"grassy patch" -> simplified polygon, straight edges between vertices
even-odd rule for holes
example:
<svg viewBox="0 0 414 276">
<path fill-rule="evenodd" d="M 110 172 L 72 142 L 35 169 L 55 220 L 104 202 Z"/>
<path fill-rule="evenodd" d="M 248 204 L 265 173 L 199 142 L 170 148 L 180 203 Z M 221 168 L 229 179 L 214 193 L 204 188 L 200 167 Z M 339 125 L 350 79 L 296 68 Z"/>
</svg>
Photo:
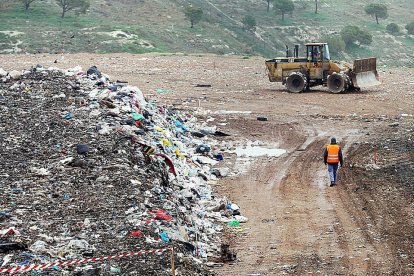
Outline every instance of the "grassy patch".
<svg viewBox="0 0 414 276">
<path fill-rule="evenodd" d="M 9 36 L 3 33 L 0 33 L 0 43 L 9 43 Z"/>
<path fill-rule="evenodd" d="M 296 18 L 298 18 L 298 20 L 304 20 L 316 22 L 332 22 L 332 15 L 324 13 L 320 13 L 316 14 L 313 12 L 308 11 L 304 11 L 297 14 L 296 13 Z"/>
<path fill-rule="evenodd" d="M 284 55 L 286 43 L 292 48 L 295 43 L 303 44 L 323 36 L 328 32 L 338 32 L 351 22 L 374 35 L 375 44 L 367 48 L 358 47 L 347 50 L 350 54 L 363 57 L 374 55 L 379 57 L 386 56 L 384 49 L 396 48 L 407 53 L 414 52 L 412 38 L 398 38 L 406 47 L 401 47 L 392 41 L 382 41 L 379 36 L 384 34 L 387 22 L 394 22 L 401 25 L 406 24 L 411 15 L 412 0 L 395 0 L 389 6 L 389 18 L 377 24 L 373 18 L 365 14 L 364 7 L 368 2 L 333 0 L 320 2 L 318 14 L 314 14 L 315 8 L 314 1 L 295 1 L 295 10 L 291 15 L 287 14 L 284 21 L 272 9 L 267 13 L 267 1 L 244 1 L 210 0 L 214 7 L 205 1 L 198 0 L 148 1 L 125 0 L 121 1 L 109 1 L 91 0 L 91 7 L 87 15 L 78 15 L 70 11 L 65 18 L 61 19 L 61 9 L 56 5 L 54 0 L 46 1 L 38 1 L 32 3 L 30 10 L 26 14 L 20 1 L 6 10 L 0 11 L 0 31 L 19 31 L 25 33 L 17 37 L 24 42 L 21 46 L 25 52 L 97 52 L 101 53 L 118 52 L 138 53 L 155 51 L 162 52 L 237 54 L 242 56 L 261 55 L 268 57 Z M 203 20 L 192 28 L 183 13 L 183 7 L 189 4 L 201 7 L 204 12 Z M 257 31 L 265 41 L 242 29 L 240 22 L 246 14 L 255 17 L 258 26 Z M 15 37 L 0 36 L 1 47 L 6 48 L 17 41 Z M 125 33 L 114 37 L 104 34 L 113 31 L 121 31 Z M 153 44 L 154 48 L 148 46 Z"/>
<path fill-rule="evenodd" d="M 354 57 L 359 58 L 367 58 L 373 56 L 373 53 L 371 49 L 365 47 L 361 47 L 356 45 L 353 46 L 346 49 L 347 52 L 352 54 Z"/>
<path fill-rule="evenodd" d="M 409 37 L 405 37 L 401 39 L 401 43 L 402 42 L 404 46 L 407 46 L 411 48 L 412 46 L 414 49 L 414 39 Z"/>
</svg>

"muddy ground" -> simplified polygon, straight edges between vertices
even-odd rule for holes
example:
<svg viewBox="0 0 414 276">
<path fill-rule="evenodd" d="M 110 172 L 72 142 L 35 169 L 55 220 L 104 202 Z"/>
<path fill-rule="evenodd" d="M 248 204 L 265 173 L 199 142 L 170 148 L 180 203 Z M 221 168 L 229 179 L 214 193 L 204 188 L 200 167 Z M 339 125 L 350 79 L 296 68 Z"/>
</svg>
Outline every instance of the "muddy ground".
<svg viewBox="0 0 414 276">
<path fill-rule="evenodd" d="M 267 82 L 263 58 L 249 58 L 213 56 L 159 55 L 78 55 L 1 55 L 0 66 L 6 70 L 25 69 L 37 64 L 67 68 L 79 65 L 86 69 L 93 64 L 112 77 L 140 87 L 147 97 L 155 99 L 160 103 L 171 104 L 180 109 L 197 110 L 222 130 L 232 135 L 228 140 L 239 141 L 259 141 L 268 147 L 286 149 L 287 153 L 279 157 L 260 157 L 244 163 L 233 154 L 227 153 L 223 162 L 238 173 L 223 179 L 215 188 L 218 193 L 226 195 L 240 206 L 243 214 L 250 219 L 241 228 L 230 231 L 229 239 L 238 254 L 238 261 L 216 269 L 219 275 L 279 275 L 284 274 L 309 275 L 414 275 L 414 190 L 413 186 L 414 92 L 414 69 L 379 69 L 382 85 L 356 93 L 330 94 L 323 88 L 300 94 L 288 94 L 282 85 Z M 326 169 L 323 164 L 322 151 L 331 136 L 337 137 L 345 152 L 345 166 L 340 169 L 339 184 L 335 187 L 329 187 Z M 266 116 L 268 121 L 258 121 L 257 116 Z"/>
</svg>

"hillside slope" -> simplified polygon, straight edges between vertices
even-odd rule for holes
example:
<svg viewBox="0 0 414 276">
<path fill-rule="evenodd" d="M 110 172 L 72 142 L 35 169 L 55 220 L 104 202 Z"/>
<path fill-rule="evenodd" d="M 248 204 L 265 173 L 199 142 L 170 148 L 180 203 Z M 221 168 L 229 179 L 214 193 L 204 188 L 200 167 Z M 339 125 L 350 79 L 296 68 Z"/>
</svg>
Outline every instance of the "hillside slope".
<svg viewBox="0 0 414 276">
<path fill-rule="evenodd" d="M 33 2 L 28 12 L 25 12 L 20 1 L 0 10 L 0 53 L 21 52 L 37 53 L 44 52 L 90 52 L 99 53 L 122 52 L 137 53 L 152 52 L 212 53 L 216 54 L 261 55 L 267 57 L 284 54 L 285 45 L 301 44 L 308 41 L 322 40 L 327 34 L 338 34 L 345 25 L 356 25 L 373 34 L 373 43 L 368 47 L 355 47 L 339 54 L 335 58 L 348 59 L 359 57 L 377 56 L 381 65 L 399 65 L 414 66 L 414 37 L 407 34 L 403 26 L 414 20 L 412 10 L 414 3 L 410 0 L 387 0 L 389 18 L 380 20 L 380 24 L 376 24 L 373 18 L 365 14 L 364 7 L 367 3 L 380 2 L 375 0 L 370 1 L 364 0 L 349 4 L 339 0 L 320 0 L 318 15 L 314 11 L 314 1 L 295 1 L 295 11 L 282 21 L 281 16 L 276 14 L 271 6 L 268 13 L 266 1 L 260 0 L 229 1 L 223 0 L 173 0 L 169 1 L 157 0 L 91 0 L 91 6 L 86 14 L 68 13 L 64 19 L 60 18 L 60 10 L 53 0 Z M 191 4 L 203 9 L 203 19 L 192 29 L 184 14 L 184 8 Z M 255 33 L 244 30 L 242 20 L 247 14 L 256 18 L 257 26 Z M 391 22 L 400 25 L 401 33 L 396 36 L 388 34 L 385 28 Z"/>
</svg>

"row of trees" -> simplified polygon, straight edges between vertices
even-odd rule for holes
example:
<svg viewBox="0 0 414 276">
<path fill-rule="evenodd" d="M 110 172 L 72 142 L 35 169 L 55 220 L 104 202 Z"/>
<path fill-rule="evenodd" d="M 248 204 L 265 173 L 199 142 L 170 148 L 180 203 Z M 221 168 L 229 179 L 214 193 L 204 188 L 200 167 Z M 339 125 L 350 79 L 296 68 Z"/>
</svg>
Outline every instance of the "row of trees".
<svg viewBox="0 0 414 276">
<path fill-rule="evenodd" d="M 270 4 L 273 3 L 273 8 L 275 12 L 281 14 L 282 18 L 282 21 L 284 21 L 284 17 L 286 13 L 287 14 L 291 13 L 295 10 L 295 6 L 293 1 L 291 0 L 265 0 L 267 3 L 267 11 L 269 12 L 270 8 Z M 386 18 L 388 17 L 388 13 L 387 6 L 383 4 L 368 4 L 365 8 L 365 12 L 369 15 L 373 16 L 376 20 L 377 24 L 379 24 L 378 18 Z M 315 0 L 315 14 L 318 14 L 319 0 Z"/>
<path fill-rule="evenodd" d="M 346 26 L 341 31 L 339 36 L 325 37 L 325 40 L 331 45 L 331 49 L 334 53 L 338 53 L 356 44 L 365 45 L 370 45 L 372 42 L 372 35 L 356 26 Z M 55 0 L 56 4 L 62 9 L 61 16 L 63 19 L 67 12 L 74 11 L 78 13 L 85 13 L 89 6 L 90 5 L 89 0 Z M 295 8 L 295 6 L 292 0 L 267 0 L 267 10 L 269 11 L 271 2 L 273 5 L 273 9 L 282 15 L 282 22 L 284 19 L 284 15 L 293 12 Z M 365 12 L 375 18 L 378 25 L 379 23 L 379 18 L 384 19 L 388 17 L 387 7 L 382 4 L 370 4 L 365 7 Z M 185 9 L 184 13 L 186 17 L 190 22 L 192 28 L 202 19 L 203 11 L 200 7 L 189 6 Z M 256 28 L 256 21 L 254 17 L 250 15 L 246 15 L 242 20 L 244 28 L 249 31 L 254 31 Z M 389 33 L 395 34 L 400 32 L 399 26 L 394 23 L 390 23 L 386 28 Z M 19 0 L 23 3 L 25 11 L 28 11 L 30 7 L 36 0 Z M 414 21 L 406 25 L 407 32 L 410 34 L 414 34 Z M 315 13 L 318 13 L 318 0 L 315 0 Z"/>
<path fill-rule="evenodd" d="M 73 11 L 80 13 L 85 13 L 90 5 L 89 0 L 55 0 L 56 4 L 62 9 L 61 16 L 63 19 L 67 13 Z M 282 15 L 282 22 L 284 19 L 285 14 L 291 13 L 295 10 L 295 6 L 292 0 L 265 0 L 267 3 L 267 11 L 270 11 L 270 5 L 272 2 L 274 10 Z M 370 4 L 365 7 L 365 12 L 375 18 L 378 25 L 379 23 L 379 18 L 387 18 L 388 16 L 387 6 L 383 4 Z M 203 11 L 201 8 L 191 6 L 187 6 L 184 12 L 186 17 L 190 22 L 192 28 L 202 19 Z M 244 17 L 242 21 L 244 28 L 250 31 L 254 31 L 256 27 L 256 19 L 252 16 L 249 15 Z M 399 25 L 392 23 L 387 26 L 387 31 L 391 33 L 395 34 L 400 32 Z M 19 0 L 23 5 L 25 10 L 28 11 L 33 2 L 40 1 L 42 0 Z M 409 34 L 414 34 L 414 21 L 406 25 L 406 28 Z M 320 0 L 315 0 L 315 13 L 318 13 L 318 5 Z"/>
<path fill-rule="evenodd" d="M 332 37 L 325 37 L 325 39 L 333 45 L 334 51 L 340 52 L 355 45 L 370 45 L 372 42 L 372 35 L 368 32 L 363 30 L 356 26 L 346 26 L 341 30 L 340 35 Z M 282 16 L 282 20 L 284 20 L 284 15 L 293 11 L 295 7 L 292 0 L 266 0 L 267 4 L 267 11 L 270 11 L 270 4 L 273 3 L 273 9 L 277 10 Z M 380 4 L 368 4 L 365 8 L 365 12 L 375 18 L 378 25 L 379 23 L 379 18 L 386 19 L 388 16 L 387 6 Z M 186 8 L 185 13 L 186 17 L 191 21 L 191 28 L 201 20 L 203 12 L 200 8 L 190 6 Z M 248 15 L 242 19 L 244 29 L 250 31 L 255 31 L 257 23 L 255 17 Z M 386 28 L 389 33 L 395 34 L 400 32 L 400 29 L 398 25 L 394 23 L 389 23 Z M 414 34 L 414 21 L 406 25 L 407 32 L 410 34 Z M 318 13 L 318 6 L 319 0 L 315 0 L 315 13 Z"/>
<path fill-rule="evenodd" d="M 89 8 L 90 4 L 89 0 L 55 0 L 56 4 L 62 9 L 61 16 L 63 19 L 67 13 L 73 11 L 79 13 L 86 13 L 87 9 Z M 26 12 L 28 12 L 31 4 L 39 0 L 20 0 L 22 3 Z"/>
<path fill-rule="evenodd" d="M 282 16 L 282 22 L 284 19 L 285 15 L 291 13 L 295 10 L 295 6 L 293 0 L 265 0 L 267 3 L 267 11 L 269 12 L 271 2 L 273 5 L 273 9 Z M 388 18 L 388 10 L 386 5 L 382 4 L 369 4 L 364 8 L 366 14 L 370 15 L 375 18 L 377 24 L 379 24 L 379 18 L 384 19 Z M 191 29 L 197 23 L 201 20 L 203 12 L 201 8 L 197 8 L 192 6 L 188 6 L 185 11 L 186 17 L 190 20 L 191 24 Z M 247 29 L 252 30 L 256 25 L 255 18 L 249 15 L 244 17 L 242 22 Z M 320 0 L 315 0 L 315 14 L 317 14 Z M 392 23 L 394 25 L 387 26 L 387 30 L 391 31 L 396 29 L 396 24 Z M 410 30 L 411 30 L 408 24 L 406 28 L 411 35 Z M 33 0 L 24 0 L 27 1 L 35 1 Z M 61 1 L 63 0 L 56 0 Z"/>
<path fill-rule="evenodd" d="M 291 0 L 265 0 L 267 3 L 267 11 L 270 12 L 270 4 L 273 3 L 273 8 L 277 14 L 281 14 L 283 22 L 285 14 L 291 14 L 295 9 L 295 3 Z M 379 19 L 384 19 L 388 18 L 388 9 L 386 5 L 382 4 L 376 4 L 373 3 L 366 5 L 364 9 L 365 13 L 375 18 L 377 24 L 379 24 Z M 319 2 L 320 0 L 315 0 L 315 14 L 318 14 Z"/>
</svg>

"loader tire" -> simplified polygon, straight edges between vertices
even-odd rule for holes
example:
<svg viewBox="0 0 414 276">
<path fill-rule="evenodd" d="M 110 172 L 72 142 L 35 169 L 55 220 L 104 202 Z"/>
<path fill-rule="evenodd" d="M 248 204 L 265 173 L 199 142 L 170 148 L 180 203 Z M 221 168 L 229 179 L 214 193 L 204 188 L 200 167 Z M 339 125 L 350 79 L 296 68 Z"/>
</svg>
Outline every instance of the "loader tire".
<svg viewBox="0 0 414 276">
<path fill-rule="evenodd" d="M 286 86 L 289 92 L 296 93 L 302 92 L 306 87 L 307 86 L 307 82 L 306 78 L 302 73 L 298 72 L 292 72 L 287 78 L 286 82 Z"/>
<path fill-rule="evenodd" d="M 327 86 L 330 92 L 333 93 L 340 93 L 346 91 L 348 88 L 350 81 L 349 77 L 347 75 L 340 73 L 334 73 L 328 77 L 327 82 Z"/>
</svg>

